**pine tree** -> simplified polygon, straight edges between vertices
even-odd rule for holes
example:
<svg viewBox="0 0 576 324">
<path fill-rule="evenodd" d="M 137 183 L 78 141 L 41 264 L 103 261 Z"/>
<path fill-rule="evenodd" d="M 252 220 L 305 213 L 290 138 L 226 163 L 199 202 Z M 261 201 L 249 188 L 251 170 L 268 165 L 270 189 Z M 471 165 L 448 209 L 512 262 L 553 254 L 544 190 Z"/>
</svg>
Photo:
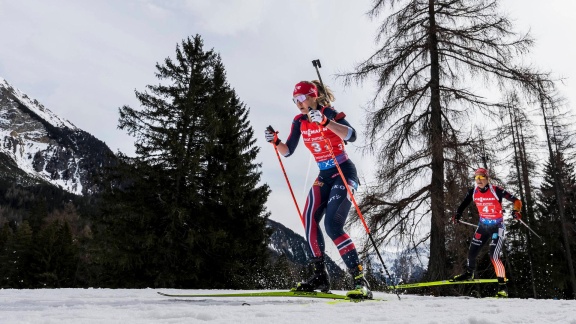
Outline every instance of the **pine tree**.
<svg viewBox="0 0 576 324">
<path fill-rule="evenodd" d="M 560 178 L 564 186 L 565 198 L 565 213 L 566 221 L 564 225 L 558 213 L 558 202 L 555 193 L 554 167 L 548 162 L 545 167 L 545 175 L 540 190 L 537 208 L 540 214 L 538 222 L 533 227 L 543 238 L 542 244 L 533 245 L 534 253 L 538 258 L 535 262 L 540 279 L 539 290 L 544 297 L 551 298 L 569 298 L 573 296 L 569 271 L 565 256 L 566 250 L 565 242 L 559 230 L 563 225 L 571 227 L 568 233 L 572 251 L 576 250 L 576 241 L 574 233 L 576 218 L 576 210 L 571 202 L 576 201 L 576 179 L 575 166 L 567 160 L 560 154 L 556 159 L 557 165 L 562 171 Z"/>
<path fill-rule="evenodd" d="M 6 243 L 9 241 L 13 234 L 11 229 L 8 223 L 4 223 L 1 230 L 0 231 L 0 254 L 1 254 L 4 248 Z"/>
<path fill-rule="evenodd" d="M 136 138 L 136 158 L 122 157 L 122 164 L 124 189 L 107 192 L 102 209 L 102 219 L 94 229 L 98 234 L 98 242 L 106 252 L 100 255 L 100 263 L 110 270 L 107 280 L 111 286 L 134 286 L 216 288 L 253 286 L 254 282 L 241 278 L 255 271 L 265 263 L 267 233 L 265 227 L 267 215 L 264 205 L 269 193 L 268 185 L 259 185 L 260 178 L 259 165 L 253 162 L 258 152 L 248 117 L 249 111 L 226 81 L 225 71 L 219 55 L 212 50 L 205 51 L 201 37 L 197 35 L 183 41 L 176 49 L 176 59 L 166 58 L 163 64 L 156 64 L 157 76 L 162 82 L 147 87 L 149 92 L 135 92 L 142 108 L 138 110 L 127 106 L 120 108 L 119 127 Z"/>
<path fill-rule="evenodd" d="M 4 288 L 35 288 L 35 283 L 29 270 L 32 261 L 33 237 L 33 233 L 31 228 L 27 221 L 22 222 L 24 223 L 19 224 L 14 235 L 10 236 L 5 244 L 3 249 L 0 254 L 0 286 Z"/>
<path fill-rule="evenodd" d="M 75 276 L 78 263 L 78 249 L 74 241 L 70 226 L 67 222 L 53 221 L 42 229 L 36 236 L 33 252 L 33 259 L 31 268 L 40 288 L 54 288 L 73 287 L 75 283 Z"/>
</svg>

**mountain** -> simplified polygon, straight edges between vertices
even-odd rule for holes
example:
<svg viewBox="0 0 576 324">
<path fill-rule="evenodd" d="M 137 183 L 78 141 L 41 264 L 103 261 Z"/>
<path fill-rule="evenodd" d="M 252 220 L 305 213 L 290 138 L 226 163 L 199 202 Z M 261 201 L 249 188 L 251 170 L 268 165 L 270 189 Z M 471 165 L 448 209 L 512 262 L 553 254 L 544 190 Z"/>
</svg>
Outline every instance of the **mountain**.
<svg viewBox="0 0 576 324">
<path fill-rule="evenodd" d="M 304 238 L 280 223 L 268 219 L 267 227 L 271 229 L 270 241 L 268 246 L 272 255 L 272 259 L 276 260 L 284 256 L 293 269 L 305 268 L 311 257 L 307 244 Z M 347 275 L 330 257 L 326 255 L 326 263 L 333 285 L 333 287 L 338 286 L 340 281 L 347 281 Z M 300 279 L 305 279 L 302 275 Z"/>
<path fill-rule="evenodd" d="M 427 268 L 429 251 L 427 247 L 420 247 L 415 250 L 407 248 L 402 250 L 394 251 L 387 251 L 385 248 L 379 251 L 387 268 L 385 270 L 380 259 L 376 253 L 371 253 L 368 258 L 369 260 L 369 270 L 376 281 L 381 282 L 385 281 L 387 285 L 395 285 L 401 282 L 410 283 L 422 281 L 424 278 L 426 266 Z"/>
<path fill-rule="evenodd" d="M 68 121 L 57 116 L 37 101 L 32 99 L 0 77 L 0 179 L 28 186 L 41 183 L 49 183 L 77 195 L 85 195 L 99 192 L 99 181 L 106 167 L 113 165 L 116 159 L 113 153 L 104 143 L 88 133 L 78 128 Z"/>
</svg>

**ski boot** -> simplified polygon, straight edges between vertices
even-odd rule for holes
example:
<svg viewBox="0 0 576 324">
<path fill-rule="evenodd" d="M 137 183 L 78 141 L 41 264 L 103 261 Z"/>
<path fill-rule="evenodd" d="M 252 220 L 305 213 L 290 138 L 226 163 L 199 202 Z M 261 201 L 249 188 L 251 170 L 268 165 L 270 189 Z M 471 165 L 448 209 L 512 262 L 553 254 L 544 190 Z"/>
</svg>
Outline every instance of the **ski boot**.
<svg viewBox="0 0 576 324">
<path fill-rule="evenodd" d="M 508 296 L 506 280 L 505 278 L 498 277 L 498 291 L 496 295 L 497 298 L 507 298 Z"/>
<path fill-rule="evenodd" d="M 351 299 L 357 299 L 355 300 L 364 299 L 372 299 L 373 295 L 370 289 L 369 284 L 366 279 L 363 272 L 363 268 L 360 263 L 358 266 L 349 270 L 349 272 L 353 279 L 353 283 L 354 289 L 347 292 L 346 296 Z"/>
<path fill-rule="evenodd" d="M 459 275 L 454 276 L 451 280 L 452 281 L 460 281 L 473 280 L 474 278 L 474 271 L 466 270 L 465 272 Z"/>
<path fill-rule="evenodd" d="M 315 290 L 319 290 L 322 292 L 328 293 L 330 290 L 330 280 L 329 275 L 326 268 L 323 256 L 310 260 L 310 264 L 313 269 L 313 274 L 310 278 L 305 281 L 298 283 L 296 287 L 291 289 L 293 291 L 301 291 L 312 292 Z"/>
</svg>

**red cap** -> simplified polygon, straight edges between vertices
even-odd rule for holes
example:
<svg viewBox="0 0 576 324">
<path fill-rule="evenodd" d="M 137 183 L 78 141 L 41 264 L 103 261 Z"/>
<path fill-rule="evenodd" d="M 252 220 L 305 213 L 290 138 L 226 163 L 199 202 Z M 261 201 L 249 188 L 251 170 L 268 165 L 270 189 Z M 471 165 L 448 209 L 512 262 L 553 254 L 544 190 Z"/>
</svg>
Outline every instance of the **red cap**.
<svg viewBox="0 0 576 324">
<path fill-rule="evenodd" d="M 308 95 L 312 97 L 318 97 L 318 92 L 317 88 L 314 84 L 310 82 L 305 82 L 303 81 L 296 84 L 293 91 L 293 96 L 300 95 Z"/>
<path fill-rule="evenodd" d="M 474 174 L 477 175 L 482 175 L 486 177 L 489 177 L 489 173 L 488 170 L 487 170 L 483 168 L 478 168 L 475 172 Z"/>
</svg>

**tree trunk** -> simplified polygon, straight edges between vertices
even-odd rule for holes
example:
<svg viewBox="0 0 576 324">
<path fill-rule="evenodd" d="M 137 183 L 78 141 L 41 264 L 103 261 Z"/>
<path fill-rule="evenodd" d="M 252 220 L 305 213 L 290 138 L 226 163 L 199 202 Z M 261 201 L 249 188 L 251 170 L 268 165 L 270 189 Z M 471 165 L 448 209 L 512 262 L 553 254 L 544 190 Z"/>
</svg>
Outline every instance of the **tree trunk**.
<svg viewBox="0 0 576 324">
<path fill-rule="evenodd" d="M 444 215 L 444 164 L 443 147 L 442 124 L 442 116 L 440 96 L 440 81 L 439 66 L 438 43 L 436 32 L 434 0 L 429 0 L 429 21 L 430 25 L 429 36 L 429 46 L 431 64 L 430 73 L 430 88 L 431 94 L 430 111 L 430 126 L 431 162 L 431 170 L 432 174 L 431 185 L 431 218 L 430 241 L 430 256 L 428 268 L 428 275 L 431 280 L 441 279 L 445 278 L 445 262 L 446 258 L 445 235 L 445 231 L 446 221 Z"/>
<path fill-rule="evenodd" d="M 525 155 L 523 155 L 521 147 L 523 147 L 520 138 L 518 121 L 512 113 L 512 108 L 509 107 L 510 111 L 510 119 L 514 149 L 515 163 L 517 173 L 519 190 L 520 192 L 520 198 L 524 203 L 522 206 L 522 212 L 526 217 L 526 221 L 528 222 L 528 214 L 526 211 L 528 198 L 528 193 L 530 190 L 530 186 L 527 175 L 528 173 L 527 167 L 528 163 L 525 159 Z M 534 273 L 532 260 L 531 247 L 530 233 L 527 233 L 527 252 L 530 270 L 532 291 L 534 298 L 537 298 Z M 520 164 L 523 168 L 521 173 Z M 526 195 L 525 193 L 523 188 L 526 188 Z"/>
</svg>

